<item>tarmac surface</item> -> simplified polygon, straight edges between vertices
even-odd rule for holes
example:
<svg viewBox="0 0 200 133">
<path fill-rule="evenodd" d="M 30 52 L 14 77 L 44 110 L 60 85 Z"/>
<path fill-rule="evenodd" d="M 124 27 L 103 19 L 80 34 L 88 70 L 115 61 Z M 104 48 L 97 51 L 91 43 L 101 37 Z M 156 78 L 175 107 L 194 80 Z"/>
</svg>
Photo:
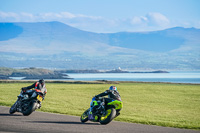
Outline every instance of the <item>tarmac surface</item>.
<svg viewBox="0 0 200 133">
<path fill-rule="evenodd" d="M 80 117 L 65 115 L 64 115 L 49 113 L 40 112 L 36 111 L 32 113 L 32 114 L 28 116 L 24 116 L 20 113 L 16 113 L 11 115 L 9 113 L 9 107 L 0 106 L 0 133 L 26 132 L 27 133 L 36 133 L 34 132 L 40 133 L 40 132 L 44 133 L 48 132 L 49 133 L 99 133 L 200 133 L 200 131 L 194 130 L 181 129 L 177 128 L 163 127 L 147 125 L 130 123 L 112 121 L 112 122 L 106 125 L 101 125 L 98 123 L 89 122 L 83 123 L 80 122 Z"/>
</svg>

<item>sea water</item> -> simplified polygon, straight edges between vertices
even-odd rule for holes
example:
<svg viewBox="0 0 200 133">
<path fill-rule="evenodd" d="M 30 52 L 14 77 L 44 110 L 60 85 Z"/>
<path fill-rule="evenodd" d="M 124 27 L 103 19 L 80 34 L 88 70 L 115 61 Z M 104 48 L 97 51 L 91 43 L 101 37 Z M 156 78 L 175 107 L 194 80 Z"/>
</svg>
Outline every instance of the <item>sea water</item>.
<svg viewBox="0 0 200 133">
<path fill-rule="evenodd" d="M 73 80 L 84 81 L 91 81 L 100 80 L 119 81 L 133 81 L 152 82 L 163 82 L 182 83 L 200 83 L 200 71 L 194 71 L 190 72 L 179 72 L 161 73 L 65 73 L 70 77 L 68 78 L 73 78 Z"/>
</svg>

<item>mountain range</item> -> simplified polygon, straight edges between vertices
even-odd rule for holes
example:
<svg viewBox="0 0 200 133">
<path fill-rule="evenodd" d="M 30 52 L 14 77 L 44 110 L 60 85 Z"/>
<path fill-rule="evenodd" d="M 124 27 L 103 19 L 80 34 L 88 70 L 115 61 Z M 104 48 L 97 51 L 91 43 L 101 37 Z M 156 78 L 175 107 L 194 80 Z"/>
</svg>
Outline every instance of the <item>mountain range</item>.
<svg viewBox="0 0 200 133">
<path fill-rule="evenodd" d="M 162 69 L 167 70 L 200 70 L 200 29 L 192 28 L 175 27 L 173 28 L 157 31 L 147 32 L 129 32 L 107 33 L 95 33 L 81 30 L 59 22 L 53 21 L 55 22 L 45 22 L 27 23 L 23 22 L 15 23 L 0 23 L 0 67 L 31 67 L 54 68 L 77 69 L 114 69 L 120 67 L 123 69 L 136 70 Z"/>
</svg>

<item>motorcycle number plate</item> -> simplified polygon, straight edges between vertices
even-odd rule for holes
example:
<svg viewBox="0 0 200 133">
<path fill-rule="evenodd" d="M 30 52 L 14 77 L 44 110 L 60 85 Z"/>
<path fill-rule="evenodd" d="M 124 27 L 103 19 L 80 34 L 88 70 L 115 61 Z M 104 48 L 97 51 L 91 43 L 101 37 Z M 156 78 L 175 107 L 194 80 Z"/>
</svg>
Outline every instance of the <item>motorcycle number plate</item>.
<svg viewBox="0 0 200 133">
<path fill-rule="evenodd" d="M 37 99 L 41 102 L 43 98 L 41 98 L 43 97 L 39 95 L 38 94 Z"/>
</svg>

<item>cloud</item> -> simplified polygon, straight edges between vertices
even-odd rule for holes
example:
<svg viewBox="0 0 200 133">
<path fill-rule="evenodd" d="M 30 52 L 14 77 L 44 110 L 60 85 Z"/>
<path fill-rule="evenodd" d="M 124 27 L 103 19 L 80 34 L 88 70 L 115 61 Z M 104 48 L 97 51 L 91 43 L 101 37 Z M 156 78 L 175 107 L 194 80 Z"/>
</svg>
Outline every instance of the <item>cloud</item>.
<svg viewBox="0 0 200 133">
<path fill-rule="evenodd" d="M 34 14 L 22 12 L 22 13 L 5 12 L 1 12 L 0 10 L 0 22 L 40 22 L 55 21 L 59 21 L 69 25 L 74 26 L 83 30 L 90 31 L 94 31 L 95 33 L 95 30 L 102 32 L 104 31 L 102 30 L 98 30 L 103 26 L 111 27 L 113 26 L 115 22 L 112 20 L 106 19 L 102 17 L 98 16 L 89 16 L 81 14 L 73 14 L 69 12 L 51 13 L 52 12 L 44 13 Z M 104 29 L 103 27 L 102 29 Z"/>
<path fill-rule="evenodd" d="M 27 21 L 31 22 L 38 21 L 55 20 L 55 19 L 62 20 L 67 20 L 79 18 L 90 19 L 97 20 L 102 18 L 100 17 L 92 16 L 88 16 L 80 14 L 74 14 L 67 12 L 54 13 L 48 12 L 50 13 L 44 13 L 34 14 L 22 12 L 22 13 L 5 12 L 1 12 L 0 10 L 0 21 L 2 22 L 11 21 L 10 17 L 11 19 L 12 17 L 12 21 L 17 22 L 22 22 L 26 20 Z"/>
<path fill-rule="evenodd" d="M 0 12 L 0 22 L 8 22 L 13 21 L 14 22 L 19 21 L 19 15 L 15 13 L 11 12 Z"/>
<path fill-rule="evenodd" d="M 179 26 L 173 22 L 173 23 L 164 15 L 160 13 L 156 12 L 150 12 L 143 16 L 133 16 L 129 18 L 124 19 L 118 18 L 119 19 L 106 18 L 99 16 L 90 16 L 82 14 L 75 14 L 68 12 L 53 13 L 51 12 L 35 14 L 28 13 L 24 12 L 20 13 L 6 12 L 1 12 L 0 10 L 0 22 L 40 22 L 55 21 L 59 21 L 61 22 L 80 29 L 83 30 L 101 33 L 128 31 L 132 32 L 145 31 L 151 31 L 164 29 L 173 27 L 174 26 Z M 192 23 L 188 22 L 187 22 L 189 26 Z M 200 23 L 196 23 L 197 26 Z"/>
<path fill-rule="evenodd" d="M 136 16 L 132 18 L 131 22 L 133 25 L 138 24 L 146 23 L 147 22 L 147 18 L 142 16 L 138 17 L 139 16 Z"/>
<path fill-rule="evenodd" d="M 157 30 L 165 28 L 169 28 L 171 25 L 170 21 L 167 17 L 160 13 L 148 13 L 144 16 L 135 16 L 129 19 L 127 19 L 127 22 L 130 22 L 130 28 L 131 26 L 137 30 L 144 30 L 142 31 L 148 30 L 146 31 L 151 30 Z"/>
<path fill-rule="evenodd" d="M 146 16 L 147 20 L 148 20 L 150 25 L 154 25 L 165 26 L 169 25 L 170 23 L 169 19 L 167 17 L 160 13 L 148 13 Z"/>
</svg>

